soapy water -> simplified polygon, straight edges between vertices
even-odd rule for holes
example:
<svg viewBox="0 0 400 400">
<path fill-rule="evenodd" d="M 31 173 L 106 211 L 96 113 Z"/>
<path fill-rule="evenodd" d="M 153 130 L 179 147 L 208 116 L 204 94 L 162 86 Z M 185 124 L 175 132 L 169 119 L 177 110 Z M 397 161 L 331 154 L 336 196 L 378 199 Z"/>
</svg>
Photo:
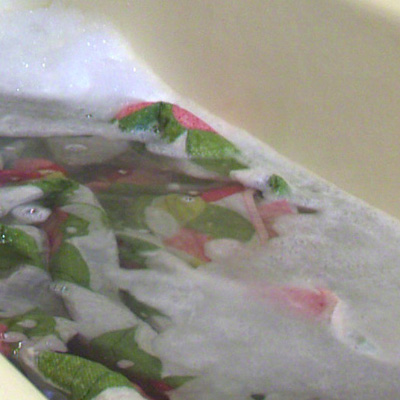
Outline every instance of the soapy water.
<svg viewBox="0 0 400 400">
<path fill-rule="evenodd" d="M 262 332 L 271 313 L 263 311 L 270 295 L 284 314 L 287 307 L 293 311 L 297 326 L 305 323 L 310 318 L 317 324 L 310 331 L 318 330 L 318 318 L 326 319 L 320 312 L 320 299 L 314 300 L 312 291 L 300 289 L 289 294 L 289 303 L 295 301 L 295 308 L 280 299 L 288 294 L 279 289 L 268 291 L 268 284 L 260 296 L 248 285 L 207 272 L 201 265 L 215 258 L 224 263 L 232 254 L 223 254 L 227 244 L 238 253 L 246 253 L 245 239 L 240 239 L 242 234 L 231 229 L 249 229 L 249 223 L 241 215 L 246 215 L 246 209 L 240 198 L 243 187 L 231 187 L 226 180 L 214 181 L 185 176 L 157 161 L 159 169 L 155 169 L 154 160 L 143 157 L 130 147 L 130 142 L 111 142 L 104 139 L 96 139 L 96 146 L 83 146 L 82 142 L 95 138 L 25 139 L 2 139 L 4 169 L 0 173 L 1 182 L 0 197 L 3 204 L 11 203 L 4 211 L 2 222 L 16 226 L 32 236 L 44 252 L 53 278 L 57 280 L 52 259 L 60 245 L 55 238 L 58 233 L 54 222 L 61 210 L 46 203 L 57 201 L 53 199 L 43 201 L 34 185 L 39 175 L 41 179 L 51 178 L 48 183 L 56 182 L 59 176 L 68 176 L 91 188 L 95 193 L 85 191 L 83 186 L 72 195 L 73 201 L 62 207 L 63 213 L 72 212 L 73 217 L 87 219 L 93 231 L 82 229 L 82 222 L 64 228 L 66 236 L 75 238 L 73 244 L 79 249 L 88 265 L 97 259 L 95 268 L 106 262 L 102 280 L 110 280 L 118 289 L 135 296 L 136 300 L 157 311 L 160 317 L 149 319 L 145 334 L 136 337 L 142 349 L 159 358 L 163 364 L 163 375 L 189 375 L 206 384 L 199 394 L 195 384 L 188 384 L 190 393 L 198 397 L 222 395 L 204 372 L 217 366 L 216 376 L 225 384 L 231 373 L 220 369 L 220 360 L 232 358 L 241 347 L 240 358 L 251 349 L 247 347 L 251 342 L 258 347 L 257 331 Z M 37 268 L 20 265 L 18 273 L 5 274 L 0 290 L 3 322 L 8 329 L 2 335 L 1 342 L 6 346 L 12 346 L 15 360 L 21 362 L 29 376 L 43 388 L 43 382 L 35 377 L 35 367 L 26 367 L 26 359 L 31 347 L 64 352 L 68 349 L 76 354 L 86 356 L 85 340 L 99 337 L 101 333 L 130 327 L 132 323 L 137 325 L 137 317 L 100 295 L 66 282 L 58 284 L 50 292 L 47 274 Z M 149 239 L 149 244 L 161 247 L 155 251 L 144 252 L 139 258 L 146 258 L 145 264 L 136 257 L 132 265 L 132 255 L 124 261 L 124 242 L 120 243 L 120 262 L 124 269 L 112 268 L 113 259 L 98 259 L 95 240 L 99 240 L 102 250 L 101 257 L 107 257 L 103 249 L 113 249 L 114 238 L 106 239 L 106 228 L 96 223 L 98 199 L 108 213 L 117 235 L 122 231 L 125 236 L 135 232 L 133 238 Z M 68 337 L 63 344 L 55 337 L 32 336 L 31 331 L 41 326 L 34 315 L 15 324 L 6 319 L 30 312 L 33 305 L 58 318 L 71 317 L 79 329 L 70 336 L 61 327 L 57 335 Z M 197 203 L 202 207 L 218 207 L 219 215 L 197 229 L 206 229 L 208 249 L 201 250 L 202 243 L 190 239 L 195 232 L 187 228 L 178 245 L 169 239 L 180 232 L 180 218 L 192 220 L 192 213 L 198 213 Z M 155 197 L 144 211 L 146 225 L 135 231 L 137 220 L 128 223 L 135 211 L 135 198 L 142 195 Z M 227 198 L 233 198 L 237 212 L 227 215 L 238 220 L 238 226 L 233 226 L 223 218 L 225 206 L 229 210 Z M 214 223 L 218 225 L 218 238 L 224 228 L 226 235 L 239 238 L 210 240 Z M 121 358 L 116 363 L 119 372 L 135 367 L 135 362 Z M 158 216 L 147 217 L 147 209 L 161 210 L 166 199 L 170 206 Z M 226 387 L 230 397 L 244 392 L 243 382 L 237 387 Z M 43 391 L 51 398 L 62 398 L 58 392 L 46 387 Z M 172 231 L 164 227 L 168 216 L 173 222 L 178 227 Z M 113 297 L 115 289 L 103 286 L 99 290 Z M 71 150 L 78 149 L 79 159 L 68 156 Z M 163 398 L 160 393 L 149 392 L 151 398 Z M 24 329 L 24 333 L 13 330 L 9 325 Z M 253 241 L 248 250 L 254 251 L 257 241 Z M 261 311 L 261 326 L 255 324 Z M 327 310 L 328 320 L 331 313 L 322 303 L 322 310 Z M 67 314 L 60 303 L 60 296 L 67 309 Z M 238 338 L 244 334 L 243 342 L 238 346 Z M 86 243 L 78 240 L 83 235 L 87 237 Z M 10 243 L 6 232 L 3 243 Z M 29 293 L 25 290 L 28 281 L 31 289 Z M 11 189 L 13 201 L 7 200 Z M 216 205 L 221 199 L 225 199 L 225 204 Z M 83 343 L 79 345 L 80 335 L 84 338 Z M 253 307 L 243 306 L 247 303 L 253 303 Z M 131 208 L 124 211 L 124 203 Z M 93 205 L 82 207 L 88 201 Z M 211 206 L 198 196 L 202 195 Z M 23 225 L 13 225 L 14 220 Z M 310 299 L 303 302 L 303 295 Z M 231 341 L 236 344 L 234 352 Z M 172 397 L 180 395 L 178 390 Z M 44 233 L 48 238 L 43 242 Z M 100 229 L 101 237 L 96 233 Z"/>
<path fill-rule="evenodd" d="M 205 254 L 195 254 L 212 260 L 193 269 L 179 256 L 161 253 L 148 257 L 149 269 L 128 269 L 111 271 L 107 276 L 116 285 L 163 314 L 148 321 L 156 334 L 146 348 L 162 360 L 165 374 L 197 376 L 167 395 L 179 400 L 252 399 L 346 400 L 353 399 L 397 399 L 400 388 L 398 383 L 400 342 L 398 289 L 400 285 L 398 270 L 400 237 L 397 223 L 298 169 L 246 135 L 199 110 L 199 114 L 243 149 L 255 168 L 235 172 L 235 177 L 253 187 L 265 185 L 266 177 L 275 172 L 289 178 L 293 192 L 290 202 L 319 211 L 315 214 L 284 215 L 274 221 L 273 229 L 279 234 L 261 247 L 220 239 L 204 247 Z M 8 119 L 1 124 L 3 131 L 20 117 L 18 95 L 72 103 L 81 117 L 91 123 L 98 118 L 109 118 L 127 101 L 173 99 L 132 56 L 119 37 L 102 24 L 88 22 L 81 14 L 63 9 L 61 4 L 55 3 L 52 7 L 1 15 L 0 50 L 9 56 L 0 59 L 0 89 L 3 99 L 1 106 Z M 105 142 L 98 138 L 57 139 L 30 141 L 27 153 L 25 140 L 3 141 L 3 168 L 25 157 L 45 157 L 63 164 L 71 176 L 95 190 L 99 176 L 111 167 L 122 175 L 133 166 L 120 156 L 127 148 L 126 141 Z M 61 297 L 44 289 L 49 283 L 45 275 L 27 269 L 0 285 L 2 308 L 21 314 L 34 301 L 52 315 L 67 316 Z M 177 180 L 177 173 L 158 171 L 169 182 L 167 192 L 183 194 L 199 193 L 210 188 L 210 183 L 197 181 L 190 187 Z M 245 216 L 247 211 L 239 194 L 217 203 Z M 36 107 L 28 101 L 24 110 L 47 113 L 54 129 L 52 105 Z M 168 218 L 159 208 L 146 214 L 154 223 L 159 215 Z M 152 171 L 153 166 L 136 154 L 141 169 Z M 168 226 L 151 225 L 160 235 L 170 231 L 173 223 Z M 13 217 L 26 218 L 24 202 L 14 212 Z M 64 300 L 74 304 L 68 293 L 74 289 L 64 286 Z M 78 318 L 87 319 L 85 312 L 71 306 Z M 328 319 L 315 306 L 328 305 Z M 94 335 L 95 328 L 85 326 L 85 335 Z M 120 193 L 118 201 L 126 206 L 126 193 Z M 67 232 L 74 237 L 77 227 L 72 225 Z M 10 103 L 18 117 L 10 119 Z M 59 133 L 66 133 L 65 126 L 57 126 Z M 158 144 L 153 144 L 153 150 L 164 151 Z M 62 396 L 54 390 L 48 396 Z M 30 128 L 27 122 L 20 130 Z M 126 213 L 117 217 L 124 220 Z M 19 297 L 22 290 L 26 299 Z"/>
<path fill-rule="evenodd" d="M 346 281 L 341 287 L 328 272 L 306 268 L 312 262 L 322 266 L 331 247 L 344 244 L 326 240 L 324 254 L 318 254 L 311 248 L 318 243 L 313 235 L 329 234 L 332 222 L 329 209 L 322 209 L 322 201 L 314 214 L 288 214 L 275 219 L 274 227 L 279 233 L 262 247 L 254 237 L 248 244 L 229 239 L 220 239 L 209 242 L 206 247 L 207 262 L 200 262 L 194 269 L 184 254 L 161 251 L 146 253 L 146 270 L 136 264 L 122 263 L 123 269 L 108 268 L 103 274 L 121 290 L 133 294 L 137 300 L 158 311 L 162 317 L 149 318 L 152 334 L 147 333 L 139 344 L 161 360 L 164 375 L 188 375 L 197 377 L 167 395 L 172 399 L 251 399 L 254 393 L 277 399 L 327 399 L 372 398 L 385 389 L 388 398 L 398 391 L 395 377 L 398 372 L 397 361 L 373 344 L 374 338 L 363 337 L 363 328 L 355 326 L 346 314 L 351 303 L 345 296 Z M 4 172 L 15 166 L 27 166 L 30 173 L 36 165 L 48 173 L 64 173 L 92 189 L 118 227 L 117 232 L 134 209 L 114 211 L 107 196 L 124 208 L 130 200 L 143 193 L 179 194 L 186 205 L 194 204 L 199 193 L 211 193 L 203 198 L 212 198 L 218 188 L 227 186 L 227 182 L 186 177 L 183 182 L 179 172 L 166 169 L 154 170 L 154 161 L 139 155 L 125 142 L 118 141 L 112 145 L 107 139 L 96 139 L 97 147 L 86 146 L 82 159 L 71 159 L 68 153 L 89 138 L 62 138 L 62 152 L 54 144 L 54 139 L 3 139 Z M 12 279 L 3 279 L 0 301 L 2 310 L 10 315 L 21 314 L 34 304 L 59 317 L 71 316 L 73 320 L 83 324 L 79 330 L 86 338 L 96 337 L 104 330 L 129 326 L 129 317 L 107 309 L 103 299 L 97 306 L 84 290 L 78 295 L 73 295 L 77 289 L 66 284 L 51 293 L 43 273 L 33 272 L 31 267 L 30 275 Z M 232 193 L 215 202 L 246 216 L 244 201 L 239 193 Z M 147 230 L 135 233 L 144 239 L 154 232 L 158 238 L 176 233 L 160 228 L 165 222 L 165 215 L 161 214 L 161 220 L 154 217 Z M 2 337 L 5 343 L 27 342 L 28 338 L 22 333 L 9 332 Z M 85 345 L 77 336 L 66 346 L 78 355 Z M 116 362 L 119 372 L 132 367 L 132 361 L 121 358 Z M 19 325 L 30 330 L 35 327 L 35 319 L 28 318 Z M 49 398 L 63 399 L 62 394 L 46 387 Z M 67 234 L 74 236 L 81 227 L 75 225 L 66 227 Z M 35 213 L 23 223 L 39 226 Z M 92 212 L 79 215 L 88 219 L 96 218 Z M 289 200 L 296 205 L 302 198 L 294 196 Z M 60 303 L 60 294 L 68 308 L 68 314 Z M 13 217 L 21 215 L 13 208 L 9 215 Z M 335 293 L 320 289 L 324 287 L 336 288 Z M 31 292 L 27 294 L 25 284 L 30 281 Z M 19 193 L 30 201 L 31 193 Z M 15 203 L 24 203 L 18 197 L 14 195 Z M 61 352 L 65 346 L 53 343 Z M 14 181 L 15 189 L 24 181 Z M 5 193 L 7 186 L 0 189 L 0 196 Z M 160 245 L 159 241 L 152 237 L 152 243 Z M 49 207 L 35 204 L 36 209 Z M 107 153 L 102 148 L 115 150 Z M 321 221 L 328 225 L 322 229 Z M 121 317 L 125 325 L 119 326 Z M 89 160 L 85 166 L 83 159 Z M 227 246 L 232 250 L 225 252 Z"/>
<path fill-rule="evenodd" d="M 257 331 L 264 332 L 267 314 L 263 313 L 264 301 L 260 295 L 261 305 L 253 311 L 242 305 L 243 301 L 253 302 L 251 294 L 257 292 L 244 285 L 216 276 L 208 276 L 207 269 L 201 273 L 197 273 L 185 262 L 165 252 L 148 258 L 147 266 L 153 271 L 112 270 L 106 273 L 116 284 L 119 288 L 135 294 L 136 298 L 148 305 L 156 308 L 174 323 L 166 329 L 163 325 L 163 320 L 150 322 L 161 335 L 155 335 L 147 346 L 142 341 L 140 345 L 158 356 L 162 356 L 164 367 L 164 374 L 187 374 L 200 375 L 223 359 L 235 357 L 230 341 L 236 342 L 245 331 L 246 335 L 243 345 L 246 353 L 251 350 L 247 348 L 249 339 L 258 348 Z M 179 183 L 178 176 L 172 172 L 158 171 L 155 177 L 149 163 L 147 168 L 143 160 L 136 160 L 135 153 L 123 154 L 130 151 L 126 144 L 117 146 L 120 152 L 108 154 L 87 146 L 83 157 L 80 149 L 81 160 L 71 159 L 68 154 L 70 150 L 76 148 L 84 138 L 62 138 L 62 147 L 66 152 L 54 150 L 54 139 L 38 140 L 18 140 L 15 146 L 6 140 L 7 155 L 11 148 L 21 148 L 18 157 L 4 158 L 5 172 L 12 166 L 26 166 L 28 173 L 39 162 L 41 170 L 56 173 L 66 168 L 72 176 L 91 187 L 98 187 L 90 183 L 104 181 L 104 176 L 109 176 L 117 182 L 129 182 L 137 193 L 138 189 L 132 184 L 143 182 L 143 177 L 154 178 L 158 181 L 157 191 L 183 194 L 182 201 L 187 204 L 196 202 L 193 193 L 200 193 L 206 189 L 226 185 L 222 182 L 212 182 L 186 178 L 185 184 Z M 67 297 L 71 289 L 65 284 L 59 290 L 69 304 L 68 311 L 75 321 L 81 320 L 94 326 L 84 328 L 87 335 L 98 336 L 97 329 L 104 329 L 104 321 L 94 324 L 95 319 L 87 314 L 98 314 L 88 295 L 82 296 L 76 307 L 72 305 L 76 299 Z M 23 280 L 17 288 L 6 281 L 7 289 L 5 293 L 13 300 L 12 306 L 3 300 L 3 308 L 18 314 L 15 298 L 23 286 Z M 29 339 L 22 333 L 6 332 L 3 339 L 5 343 L 25 342 Z M 47 302 L 40 301 L 33 292 L 30 300 L 45 307 L 58 302 L 52 296 L 46 298 Z M 31 201 L 30 193 L 17 192 L 14 187 L 14 203 L 20 203 L 18 196 Z M 163 221 L 157 220 L 148 225 L 157 233 L 165 234 L 165 230 L 157 228 L 154 224 L 165 223 L 165 216 L 161 216 Z M 191 397 L 196 393 L 197 398 L 207 394 L 202 382 L 201 394 L 189 383 Z M 125 179 L 132 174 L 132 168 L 140 168 L 141 180 Z M 97 154 L 95 166 L 82 165 L 84 159 L 90 164 L 91 157 L 88 152 Z M 27 319 L 21 326 L 30 329 L 35 328 L 35 320 Z M 129 360 L 119 360 L 117 364 L 120 370 L 129 367 Z M 115 313 L 103 311 L 102 317 L 109 324 L 110 315 Z M 36 216 L 32 216 L 23 222 L 37 225 Z M 196 324 L 190 328 L 190 317 L 196 311 Z M 258 327 L 255 323 L 260 312 L 265 314 Z M 238 242 L 233 241 L 239 251 L 245 252 L 245 248 Z M 67 234 L 77 233 L 77 228 L 67 227 Z M 226 242 L 213 244 L 215 249 L 225 247 Z M 18 206 L 10 211 L 14 218 L 17 210 L 24 206 Z M 103 147 L 110 149 L 110 142 L 102 140 Z M 217 324 L 212 323 L 209 319 L 211 310 Z M 226 256 L 220 254 L 216 257 L 223 262 Z M 165 186 L 161 186 L 160 178 L 163 173 Z M 208 252 L 210 261 L 217 252 Z M 218 377 L 223 381 L 232 374 L 226 370 L 226 378 Z M 36 157 L 25 163 L 27 155 Z M 117 329 L 116 323 L 111 322 L 111 328 Z M 85 303 L 88 303 L 89 309 L 85 314 Z M 205 377 L 207 386 L 213 386 Z M 43 160 L 51 160 L 53 156 L 55 160 L 44 163 Z M 63 167 L 58 167 L 56 163 L 62 162 Z M 209 333 L 203 331 L 205 326 L 209 329 Z M 234 395 L 229 388 L 229 397 Z M 129 320 L 129 316 L 125 316 L 124 321 Z M 301 324 L 301 318 L 295 325 Z M 64 351 L 62 345 L 58 351 Z M 114 196 L 113 201 L 120 200 Z M 55 394 L 47 389 L 47 393 Z M 241 212 L 244 214 L 243 203 Z M 239 320 L 237 314 L 242 314 Z M 240 353 L 240 359 L 245 354 Z M 152 186 L 150 191 L 156 190 Z"/>
</svg>

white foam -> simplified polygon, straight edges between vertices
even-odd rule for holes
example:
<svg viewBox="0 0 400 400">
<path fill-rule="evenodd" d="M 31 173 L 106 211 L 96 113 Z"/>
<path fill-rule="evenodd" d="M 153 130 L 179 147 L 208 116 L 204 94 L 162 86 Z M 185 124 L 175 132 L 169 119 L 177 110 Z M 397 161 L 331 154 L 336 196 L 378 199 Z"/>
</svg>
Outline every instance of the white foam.
<svg viewBox="0 0 400 400">
<path fill-rule="evenodd" d="M 107 22 L 90 20 L 81 13 L 71 8 L 65 9 L 62 0 L 52 1 L 50 7 L 40 7 L 37 1 L 15 1 L 15 7 L 11 7 L 11 1 L 0 5 L 0 55 L 0 106 L 0 133 L 4 135 L 40 135 L 85 134 L 89 133 L 117 135 L 117 129 L 107 122 L 123 106 L 129 103 L 144 100 L 170 99 L 164 86 L 149 71 L 138 58 L 134 57 L 123 39 Z"/>
<path fill-rule="evenodd" d="M 104 23 L 90 21 L 81 14 L 70 9 L 66 10 L 59 1 L 55 1 L 49 8 L 40 8 L 0 14 L 0 53 L 8 56 L 0 58 L 0 90 L 6 93 L 29 95 L 38 95 L 43 97 L 88 103 L 109 104 L 114 101 L 130 99 L 156 99 L 163 96 L 162 91 L 154 85 L 155 79 L 145 70 L 139 62 L 133 59 L 131 53 L 120 36 Z"/>
<path fill-rule="evenodd" d="M 155 349 L 163 362 L 164 369 L 176 374 L 193 373 L 201 375 L 175 392 L 172 397 L 184 400 L 247 400 L 252 393 L 266 393 L 269 399 L 297 399 L 374 400 L 383 396 L 389 400 L 397 400 L 400 392 L 400 311 L 398 294 L 400 286 L 400 231 L 398 222 L 340 191 L 293 164 L 243 131 L 229 125 L 185 99 L 179 99 L 180 105 L 189 109 L 239 146 L 254 168 L 245 178 L 260 186 L 270 173 L 277 173 L 289 181 L 293 190 L 293 201 L 318 209 L 318 215 L 283 216 L 274 226 L 281 235 L 269 241 L 264 248 L 244 250 L 241 256 L 223 257 L 229 262 L 209 264 L 194 271 L 182 262 L 168 256 L 161 260 L 157 251 L 149 263 L 151 269 L 124 273 L 119 286 L 132 291 L 137 298 L 162 311 L 173 321 L 155 341 Z M 72 11 L 66 12 L 57 3 L 52 8 L 20 12 L 0 18 L 0 52 L 8 56 L 0 59 L 0 89 L 9 101 L 13 95 L 34 95 L 70 102 L 82 108 L 81 112 L 96 111 L 91 120 L 93 132 L 96 118 L 108 117 L 123 104 L 136 99 L 152 100 L 177 98 L 172 92 L 168 92 L 133 59 L 123 42 L 103 25 L 86 21 L 83 16 Z M 334 291 L 345 305 L 346 313 L 334 315 L 334 326 L 294 318 L 267 301 L 249 296 L 253 283 L 325 286 Z M 357 348 L 353 333 L 359 334 L 375 346 L 373 355 L 370 348 Z M 65 122 L 60 126 L 50 121 L 53 132 L 68 133 L 77 127 Z M 18 120 L 12 118 L 12 108 L 1 108 L 8 112 L 8 119 L 0 124 L 1 129 Z M 43 107 L 27 102 L 24 110 L 42 112 Z M 19 127 L 20 133 L 30 125 L 26 123 Z"/>
</svg>

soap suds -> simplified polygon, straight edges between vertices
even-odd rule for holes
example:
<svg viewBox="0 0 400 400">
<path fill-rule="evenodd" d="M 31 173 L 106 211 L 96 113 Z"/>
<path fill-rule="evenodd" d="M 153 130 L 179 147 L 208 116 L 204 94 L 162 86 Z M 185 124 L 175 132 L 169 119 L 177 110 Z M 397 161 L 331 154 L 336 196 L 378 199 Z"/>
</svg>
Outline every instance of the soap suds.
<svg viewBox="0 0 400 400">
<path fill-rule="evenodd" d="M 0 52 L 8 56 L 0 58 L 0 129 L 4 134 L 29 132 L 82 133 L 91 126 L 89 133 L 104 133 L 104 125 L 95 124 L 110 117 L 124 104 L 134 101 L 169 100 L 189 109 L 239 146 L 254 168 L 245 179 L 262 184 L 259 177 L 276 173 L 285 177 L 293 188 L 293 202 L 319 210 L 316 215 L 284 216 L 275 224 L 280 236 L 267 242 L 264 248 L 242 250 L 242 254 L 224 255 L 223 260 L 193 270 L 155 258 L 150 270 L 133 272 L 129 287 L 139 299 L 165 312 L 174 322 L 155 341 L 155 350 L 170 374 L 202 374 L 173 393 L 171 398 L 182 400 L 250 400 L 252 393 L 265 394 L 267 399 L 374 400 L 378 398 L 397 400 L 400 392 L 400 297 L 400 231 L 398 222 L 299 168 L 246 133 L 227 124 L 189 101 L 169 92 L 134 58 L 121 39 L 103 24 L 89 21 L 77 12 L 63 9 L 61 3 L 55 2 L 51 7 L 0 14 Z M 311 322 L 276 309 L 268 300 L 248 298 L 248 291 L 255 282 L 267 285 L 296 284 L 325 287 L 333 291 L 345 306 L 335 310 L 331 323 Z M 82 118 L 75 124 L 67 121 L 55 122 L 55 117 L 70 115 Z M 39 105 L 28 100 L 37 96 L 48 103 Z M 38 114 L 46 120 L 47 125 L 36 123 Z M 67 102 L 71 107 L 71 115 L 62 108 Z M 20 103 L 18 95 L 28 99 Z M 108 126 L 108 134 L 117 133 Z"/>
<path fill-rule="evenodd" d="M 97 103 L 101 105 L 130 99 L 138 101 L 143 99 L 156 100 L 163 96 L 162 90 L 155 87 L 156 80 L 134 59 L 125 43 L 110 27 L 103 23 L 90 21 L 81 14 L 70 9 L 66 10 L 59 1 L 48 8 L 41 8 L 16 12 L 8 12 L 0 14 L 0 52 L 8 56 L 0 58 L 0 90 L 4 93 L 30 95 L 40 95 L 40 97 L 86 103 Z"/>
<path fill-rule="evenodd" d="M 64 7 L 62 0 L 55 1 L 47 8 L 28 9 L 27 4 L 21 10 L 16 3 L 16 11 L 11 10 L 0 13 L 0 53 L 7 56 L 0 57 L 0 131 L 1 135 L 80 134 L 90 133 L 99 134 L 117 134 L 117 129 L 111 130 L 109 124 L 102 124 L 103 119 L 107 121 L 125 104 L 146 99 L 151 101 L 169 98 L 164 85 L 144 67 L 143 63 L 133 56 L 123 38 L 115 32 L 111 26 L 103 21 L 91 21 L 80 12 Z M 41 6 L 31 1 L 32 6 Z"/>
</svg>

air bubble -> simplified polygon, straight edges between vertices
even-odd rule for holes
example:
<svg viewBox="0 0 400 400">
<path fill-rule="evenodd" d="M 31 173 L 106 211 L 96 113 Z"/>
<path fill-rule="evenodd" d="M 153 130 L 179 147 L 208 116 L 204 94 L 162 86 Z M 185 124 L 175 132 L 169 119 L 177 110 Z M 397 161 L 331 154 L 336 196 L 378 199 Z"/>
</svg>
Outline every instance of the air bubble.
<svg viewBox="0 0 400 400">
<path fill-rule="evenodd" d="M 78 153 L 84 152 L 88 151 L 88 147 L 85 145 L 77 143 L 73 143 L 75 144 L 69 144 L 64 147 L 65 150 L 69 152 Z"/>
<path fill-rule="evenodd" d="M 182 202 L 183 201 L 188 203 L 193 202 L 195 201 L 195 197 L 191 196 L 185 196 L 182 198 Z"/>
<path fill-rule="evenodd" d="M 15 207 L 12 211 L 12 214 L 19 222 L 27 224 L 36 224 L 41 223 L 47 220 L 52 212 L 48 209 L 40 206 L 34 205 L 23 205 Z"/>
<path fill-rule="evenodd" d="M 69 290 L 68 289 L 67 285 L 59 283 L 54 283 L 50 285 L 51 289 L 56 293 L 61 294 L 65 293 Z"/>
</svg>

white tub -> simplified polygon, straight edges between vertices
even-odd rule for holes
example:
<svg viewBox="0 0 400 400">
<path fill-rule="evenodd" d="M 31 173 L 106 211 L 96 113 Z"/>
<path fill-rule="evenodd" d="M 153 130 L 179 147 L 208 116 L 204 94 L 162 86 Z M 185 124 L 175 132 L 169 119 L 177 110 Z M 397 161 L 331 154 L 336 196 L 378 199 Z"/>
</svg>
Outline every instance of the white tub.
<svg viewBox="0 0 400 400">
<path fill-rule="evenodd" d="M 101 14 L 115 23 L 130 41 L 134 50 L 144 58 L 162 78 L 181 94 L 187 96 L 218 115 L 241 127 L 275 147 L 278 151 L 352 193 L 400 218 L 400 180 L 398 174 L 400 147 L 400 4 L 397 0 L 255 0 L 213 0 L 170 1 L 160 0 L 132 1 L 118 0 L 67 1 L 96 15 Z M 15 400 L 39 400 L 44 398 L 4 360 L 0 358 L 0 399 Z"/>
</svg>

